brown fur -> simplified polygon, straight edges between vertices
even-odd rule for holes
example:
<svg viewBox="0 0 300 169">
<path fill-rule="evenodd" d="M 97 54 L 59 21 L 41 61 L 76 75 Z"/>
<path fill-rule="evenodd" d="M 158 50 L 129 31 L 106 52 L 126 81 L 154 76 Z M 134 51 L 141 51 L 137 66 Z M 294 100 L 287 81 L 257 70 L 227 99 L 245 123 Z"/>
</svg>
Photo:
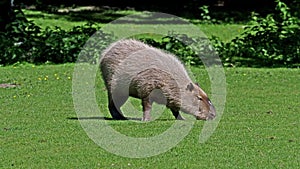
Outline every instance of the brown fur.
<svg viewBox="0 0 300 169">
<path fill-rule="evenodd" d="M 120 109 L 121 106 L 125 103 L 129 96 L 140 98 L 142 101 L 144 115 L 142 120 L 150 120 L 150 116 L 151 106 L 153 102 L 164 104 L 169 108 L 177 119 L 183 119 L 178 112 L 180 110 L 186 113 L 194 115 L 198 119 L 207 120 L 215 117 L 215 110 L 205 92 L 196 84 L 192 82 L 181 62 L 174 56 L 158 49 L 154 48 L 136 40 L 121 40 L 114 43 L 104 51 L 100 60 L 100 65 L 104 81 L 108 91 L 109 109 L 111 114 L 114 119 L 125 119 Z"/>
</svg>

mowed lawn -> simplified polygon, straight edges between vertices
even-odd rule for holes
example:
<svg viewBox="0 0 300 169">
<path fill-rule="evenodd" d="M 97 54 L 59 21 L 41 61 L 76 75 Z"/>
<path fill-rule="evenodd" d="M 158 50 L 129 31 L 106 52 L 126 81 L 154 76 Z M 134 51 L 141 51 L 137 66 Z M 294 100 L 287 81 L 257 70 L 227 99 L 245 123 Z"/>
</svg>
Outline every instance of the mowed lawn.
<svg viewBox="0 0 300 169">
<path fill-rule="evenodd" d="M 106 151 L 93 142 L 82 129 L 74 109 L 72 97 L 72 76 L 74 67 L 73 63 L 64 65 L 55 65 L 33 66 L 34 65 L 0 67 L 0 84 L 8 83 L 17 85 L 17 87 L 7 88 L 0 88 L 0 145 L 0 168 L 150 168 L 282 168 L 298 168 L 300 164 L 300 107 L 299 103 L 300 93 L 300 69 L 282 69 L 226 68 L 227 97 L 225 111 L 216 130 L 206 143 L 199 144 L 199 135 L 204 123 L 203 121 L 197 121 L 190 132 L 177 146 L 166 152 L 149 158 L 127 158 L 115 155 Z M 130 121 L 109 121 L 110 125 L 121 133 L 134 137 L 145 137 L 160 134 L 175 122 L 170 111 L 165 111 L 160 119 L 149 123 L 138 123 Z M 107 105 L 106 94 L 102 80 L 98 74 L 95 88 L 99 107 L 105 110 Z M 210 83 L 204 68 L 193 67 L 192 70 L 197 80 L 209 94 L 210 88 Z M 141 119 L 141 112 L 134 116 Z M 99 118 L 99 122 L 105 119 Z"/>
<path fill-rule="evenodd" d="M 129 15 L 137 15 L 142 14 L 142 12 L 129 10 L 122 10 L 118 11 L 106 10 L 97 12 L 93 12 L 89 11 L 87 14 L 81 13 L 73 13 L 69 14 L 65 13 L 57 14 L 51 14 L 39 11 L 23 9 L 23 11 L 27 19 L 32 21 L 43 29 L 47 27 L 53 28 L 56 26 L 60 27 L 65 30 L 71 29 L 75 26 L 81 26 L 91 21 L 103 27 L 108 23 Z M 231 40 L 243 32 L 243 27 L 246 25 L 240 24 L 193 24 L 209 38 L 213 36 L 219 37 L 221 41 L 227 42 Z M 153 27 L 153 24 L 120 24 L 120 30 L 126 30 L 130 27 L 134 28 L 137 26 L 146 26 Z M 156 38 L 152 34 L 152 38 Z M 176 28 L 181 27 L 177 25 Z M 162 38 L 159 35 L 158 38 Z M 198 21 L 197 19 L 193 21 Z M 193 23 L 192 21 L 189 22 Z"/>
</svg>

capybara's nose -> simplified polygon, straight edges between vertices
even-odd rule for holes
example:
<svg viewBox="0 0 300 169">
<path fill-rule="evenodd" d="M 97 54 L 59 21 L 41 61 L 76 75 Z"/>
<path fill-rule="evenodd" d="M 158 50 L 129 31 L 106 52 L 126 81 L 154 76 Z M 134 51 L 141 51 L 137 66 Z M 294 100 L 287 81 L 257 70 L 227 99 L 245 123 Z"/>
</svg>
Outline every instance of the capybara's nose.
<svg viewBox="0 0 300 169">
<path fill-rule="evenodd" d="M 207 120 L 212 120 L 216 117 L 216 113 L 214 112 L 210 112 L 207 118 Z"/>
<path fill-rule="evenodd" d="M 216 116 L 216 111 L 214 106 L 212 104 L 210 107 L 210 110 L 207 120 L 211 120 L 215 118 Z"/>
</svg>

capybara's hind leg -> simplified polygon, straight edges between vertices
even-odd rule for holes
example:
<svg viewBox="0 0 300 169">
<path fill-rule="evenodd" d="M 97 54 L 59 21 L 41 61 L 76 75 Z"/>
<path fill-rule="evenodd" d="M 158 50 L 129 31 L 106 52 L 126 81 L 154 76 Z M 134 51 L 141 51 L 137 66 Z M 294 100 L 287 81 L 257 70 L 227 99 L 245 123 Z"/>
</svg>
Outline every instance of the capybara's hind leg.
<svg viewBox="0 0 300 169">
<path fill-rule="evenodd" d="M 109 107 L 108 105 L 110 113 L 113 119 L 118 120 L 127 120 L 123 115 L 120 109 L 121 105 L 119 103 L 119 106 L 116 106 L 116 105 L 110 97 L 109 100 Z"/>
<path fill-rule="evenodd" d="M 181 116 L 178 110 L 171 110 L 174 116 L 177 120 L 185 120 L 185 118 Z"/>
<path fill-rule="evenodd" d="M 143 112 L 143 116 L 142 121 L 150 121 L 151 119 L 150 114 L 152 107 L 152 102 L 149 98 L 148 96 L 147 98 L 143 98 L 142 100 Z"/>
</svg>

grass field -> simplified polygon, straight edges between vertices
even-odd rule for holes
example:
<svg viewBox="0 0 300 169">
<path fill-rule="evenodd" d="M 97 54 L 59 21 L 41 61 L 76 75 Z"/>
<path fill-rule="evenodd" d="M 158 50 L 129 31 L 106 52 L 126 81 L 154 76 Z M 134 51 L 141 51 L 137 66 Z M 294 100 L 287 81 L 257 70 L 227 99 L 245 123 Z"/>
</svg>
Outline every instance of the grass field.
<svg viewBox="0 0 300 169">
<path fill-rule="evenodd" d="M 199 135 L 203 125 L 204 121 L 197 121 L 186 138 L 175 147 L 165 153 L 152 157 L 139 159 L 125 158 L 107 152 L 98 146 L 89 138 L 81 127 L 75 112 L 72 99 L 72 84 L 73 64 L 55 65 L 33 66 L 34 65 L 0 67 L 0 84 L 7 83 L 14 84 L 18 87 L 8 88 L 0 88 L 0 145 L 0 168 L 293 168 L 300 167 L 300 151 L 299 147 L 300 139 L 300 108 L 299 104 L 300 92 L 300 69 L 266 69 L 226 68 L 227 92 L 226 108 L 217 129 L 207 142 L 203 144 L 199 144 Z M 159 120 L 148 123 L 136 123 L 129 121 L 108 121 L 112 127 L 124 134 L 136 137 L 157 135 L 175 122 L 168 110 L 160 118 L 165 120 Z M 206 91 L 210 90 L 208 78 L 205 69 L 193 67 L 192 69 L 197 79 Z M 106 94 L 102 81 L 98 76 L 96 85 L 99 108 L 106 109 Z M 143 113 L 138 113 L 135 117 L 140 118 Z"/>
<path fill-rule="evenodd" d="M 57 14 L 51 14 L 39 11 L 32 10 L 28 10 L 24 9 L 23 11 L 25 14 L 28 20 L 32 20 L 38 25 L 43 28 L 59 26 L 60 27 L 67 30 L 75 26 L 85 25 L 88 21 L 92 21 L 102 26 L 121 17 L 132 14 L 140 14 L 136 11 L 113 11 L 107 10 L 107 11 L 80 13 L 81 12 L 76 13 L 66 14 L 62 13 L 61 15 Z M 224 41 L 229 41 L 240 34 L 243 30 L 244 25 L 240 24 L 194 24 L 208 37 L 215 36 L 219 38 Z M 120 25 L 121 29 L 124 25 Z"/>
</svg>

